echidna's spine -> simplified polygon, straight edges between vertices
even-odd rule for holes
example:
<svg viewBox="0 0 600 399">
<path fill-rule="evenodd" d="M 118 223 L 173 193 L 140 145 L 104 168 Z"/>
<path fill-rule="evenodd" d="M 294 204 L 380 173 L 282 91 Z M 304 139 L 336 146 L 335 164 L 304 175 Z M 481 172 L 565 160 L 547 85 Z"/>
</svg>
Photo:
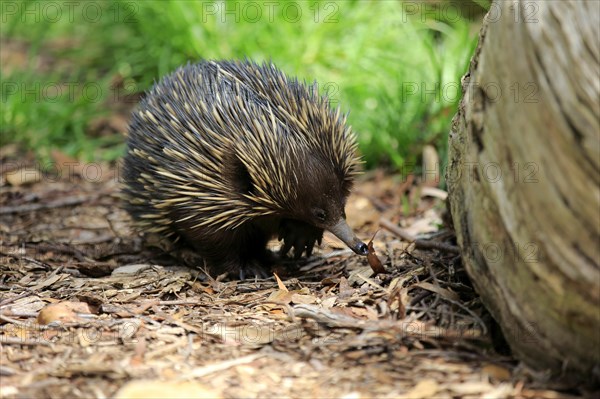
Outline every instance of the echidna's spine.
<svg viewBox="0 0 600 399">
<path fill-rule="evenodd" d="M 204 253 L 217 257 L 230 246 L 243 246 L 250 242 L 261 243 L 277 230 L 281 219 L 301 220 L 310 216 L 310 209 L 299 210 L 309 203 L 305 199 L 329 201 L 335 214 L 343 215 L 343 205 L 360 162 L 356 155 L 356 141 L 339 109 L 330 109 L 327 97 L 319 97 L 315 85 L 309 86 L 287 76 L 271 64 L 258 64 L 248 61 L 204 61 L 180 68 L 154 85 L 133 114 L 128 134 L 128 151 L 124 161 L 125 194 L 129 209 L 141 230 L 194 241 Z M 251 233 L 261 237 L 257 241 L 250 240 Z"/>
</svg>

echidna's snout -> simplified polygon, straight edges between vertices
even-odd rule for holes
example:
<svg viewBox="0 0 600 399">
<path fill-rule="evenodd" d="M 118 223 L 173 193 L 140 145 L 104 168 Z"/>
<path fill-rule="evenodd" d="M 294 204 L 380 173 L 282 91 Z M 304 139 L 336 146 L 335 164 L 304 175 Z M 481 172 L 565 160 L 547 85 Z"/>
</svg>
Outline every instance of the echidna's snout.
<svg viewBox="0 0 600 399">
<path fill-rule="evenodd" d="M 347 224 L 345 219 L 342 218 L 334 225 L 328 228 L 328 230 L 341 240 L 351 249 L 357 254 L 362 255 L 368 255 L 368 249 L 367 245 L 363 242 L 356 236 L 351 228 Z"/>
<path fill-rule="evenodd" d="M 368 246 L 364 242 L 360 241 L 357 249 L 353 249 L 357 254 L 364 255 L 368 255 Z"/>
</svg>

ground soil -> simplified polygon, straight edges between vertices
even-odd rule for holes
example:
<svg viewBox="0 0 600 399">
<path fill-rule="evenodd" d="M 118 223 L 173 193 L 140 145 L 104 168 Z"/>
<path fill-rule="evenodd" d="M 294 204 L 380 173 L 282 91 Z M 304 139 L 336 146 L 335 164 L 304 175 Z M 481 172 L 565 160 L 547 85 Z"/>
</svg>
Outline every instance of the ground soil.
<svg viewBox="0 0 600 399">
<path fill-rule="evenodd" d="M 452 232 L 444 224 L 444 192 L 430 188 L 414 179 L 371 172 L 358 183 L 347 207 L 349 223 L 366 242 L 371 239 L 386 272 L 375 275 L 367 259 L 354 255 L 330 234 L 313 257 L 302 260 L 297 271 L 284 260 L 271 278 L 264 280 L 230 281 L 203 273 L 203 264 L 184 250 L 167 253 L 153 246 L 152 240 L 134 232 L 118 198 L 119 170 L 103 164 L 73 164 L 59 155 L 52 169 L 28 160 L 8 160 L 3 164 L 0 205 L 0 397 L 14 398 L 169 397 L 494 397 L 556 398 L 582 395 L 577 390 L 559 391 L 541 376 L 528 370 L 513 359 L 463 269 Z"/>
</svg>

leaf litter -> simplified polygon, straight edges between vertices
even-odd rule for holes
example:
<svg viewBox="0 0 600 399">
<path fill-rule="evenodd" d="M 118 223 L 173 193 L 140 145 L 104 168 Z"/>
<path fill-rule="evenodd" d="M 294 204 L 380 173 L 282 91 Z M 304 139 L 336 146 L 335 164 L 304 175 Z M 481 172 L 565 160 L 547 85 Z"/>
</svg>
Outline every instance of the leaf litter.
<svg viewBox="0 0 600 399">
<path fill-rule="evenodd" d="M 111 169 L 95 182 L 86 181 L 81 174 L 50 182 L 38 178 L 13 185 L 15 168 L 4 170 L 2 180 L 0 226 L 0 397 L 115 397 L 119 398 L 166 397 L 321 397 L 359 398 L 374 397 L 502 397 L 545 398 L 570 397 L 538 379 L 493 343 L 491 331 L 496 328 L 462 267 L 453 233 L 442 225 L 445 209 L 443 192 L 427 189 L 412 175 L 402 181 L 378 171 L 368 173 L 358 184 L 346 207 L 349 223 L 365 239 L 371 238 L 368 257 L 358 257 L 327 233 L 319 250 L 292 272 L 285 260 L 269 280 L 226 281 L 203 273 L 203 263 L 192 253 L 180 257 L 157 248 L 130 230 L 128 215 L 121 209 L 118 192 L 118 170 Z"/>
</svg>

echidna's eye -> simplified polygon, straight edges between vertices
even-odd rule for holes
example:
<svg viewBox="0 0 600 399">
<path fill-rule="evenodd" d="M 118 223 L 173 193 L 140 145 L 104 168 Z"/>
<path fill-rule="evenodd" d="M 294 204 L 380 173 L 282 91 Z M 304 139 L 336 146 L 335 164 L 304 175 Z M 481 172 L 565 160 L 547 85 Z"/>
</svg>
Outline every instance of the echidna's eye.
<svg viewBox="0 0 600 399">
<path fill-rule="evenodd" d="M 326 212 L 323 210 L 318 208 L 314 211 L 317 219 L 322 222 L 325 222 L 326 218 Z"/>
</svg>

